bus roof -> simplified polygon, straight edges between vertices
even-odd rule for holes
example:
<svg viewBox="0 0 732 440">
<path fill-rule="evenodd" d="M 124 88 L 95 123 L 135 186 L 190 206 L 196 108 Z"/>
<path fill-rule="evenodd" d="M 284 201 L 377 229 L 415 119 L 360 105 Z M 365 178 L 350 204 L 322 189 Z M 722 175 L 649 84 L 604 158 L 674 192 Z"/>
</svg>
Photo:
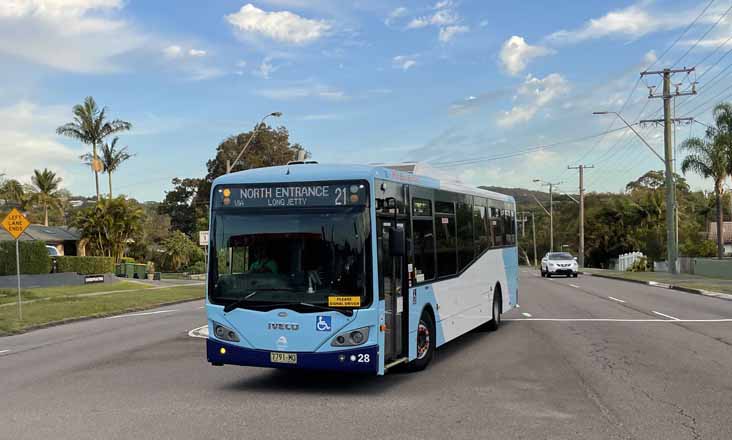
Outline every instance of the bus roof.
<svg viewBox="0 0 732 440">
<path fill-rule="evenodd" d="M 404 167 L 394 165 L 378 166 L 364 165 L 304 163 L 258 168 L 222 175 L 214 180 L 213 185 L 232 185 L 250 183 L 298 182 L 340 180 L 369 180 L 376 178 L 396 181 L 419 186 L 468 194 L 514 203 L 513 197 L 463 184 L 455 180 L 447 180 L 438 176 L 434 177 L 403 171 Z"/>
</svg>

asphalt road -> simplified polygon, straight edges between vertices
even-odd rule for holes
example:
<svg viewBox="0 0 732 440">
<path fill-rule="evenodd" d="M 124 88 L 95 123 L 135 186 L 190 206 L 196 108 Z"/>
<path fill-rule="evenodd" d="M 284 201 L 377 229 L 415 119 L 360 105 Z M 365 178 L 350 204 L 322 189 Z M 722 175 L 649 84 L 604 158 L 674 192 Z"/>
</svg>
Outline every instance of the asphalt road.
<svg viewBox="0 0 732 440">
<path fill-rule="evenodd" d="M 732 439 L 732 322 L 718 320 L 732 318 L 732 302 L 619 281 L 588 277 L 546 280 L 526 271 L 520 278 L 520 308 L 505 315 L 506 322 L 497 333 L 470 333 L 438 350 L 434 363 L 425 372 L 371 377 L 281 371 L 238 367 L 211 367 L 205 362 L 204 340 L 188 336 L 188 331 L 206 323 L 201 301 L 176 305 L 145 314 L 80 322 L 0 339 L 0 439 L 319 439 L 603 439 Z"/>
</svg>

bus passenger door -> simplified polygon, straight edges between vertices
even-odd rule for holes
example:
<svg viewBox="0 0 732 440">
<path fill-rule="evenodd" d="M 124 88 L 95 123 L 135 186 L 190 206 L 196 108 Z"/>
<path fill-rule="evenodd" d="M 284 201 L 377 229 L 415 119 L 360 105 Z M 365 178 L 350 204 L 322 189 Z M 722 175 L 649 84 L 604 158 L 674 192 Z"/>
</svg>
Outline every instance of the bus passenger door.
<svg viewBox="0 0 732 440">
<path fill-rule="evenodd" d="M 407 356 L 407 347 L 404 346 L 403 341 L 406 329 L 408 314 L 404 307 L 406 295 L 405 283 L 406 257 L 406 245 L 402 255 L 393 255 L 390 245 L 391 239 L 395 229 L 400 230 L 406 240 L 407 224 L 406 217 L 403 213 L 404 208 L 403 185 L 389 182 L 389 186 L 398 187 L 399 191 L 389 191 L 389 197 L 384 198 L 383 208 L 378 210 L 377 219 L 377 229 L 379 268 L 379 288 L 385 302 L 385 325 L 386 323 L 384 357 L 386 363 Z"/>
</svg>

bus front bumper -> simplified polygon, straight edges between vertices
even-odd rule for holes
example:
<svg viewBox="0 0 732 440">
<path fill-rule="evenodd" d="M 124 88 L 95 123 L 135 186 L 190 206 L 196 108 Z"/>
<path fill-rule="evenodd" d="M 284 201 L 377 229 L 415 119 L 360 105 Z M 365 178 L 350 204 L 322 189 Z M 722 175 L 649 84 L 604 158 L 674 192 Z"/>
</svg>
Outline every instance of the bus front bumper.
<svg viewBox="0 0 732 440">
<path fill-rule="evenodd" d="M 377 374 L 379 365 L 378 358 L 378 346 L 374 345 L 339 351 L 327 352 L 286 352 L 296 355 L 296 363 L 273 362 L 272 353 L 284 353 L 271 351 L 245 348 L 208 338 L 207 343 L 207 360 L 214 365 L 222 365 L 227 364 L 231 365 L 252 366 L 276 368 L 285 368 L 342 371 L 346 371 Z"/>
</svg>

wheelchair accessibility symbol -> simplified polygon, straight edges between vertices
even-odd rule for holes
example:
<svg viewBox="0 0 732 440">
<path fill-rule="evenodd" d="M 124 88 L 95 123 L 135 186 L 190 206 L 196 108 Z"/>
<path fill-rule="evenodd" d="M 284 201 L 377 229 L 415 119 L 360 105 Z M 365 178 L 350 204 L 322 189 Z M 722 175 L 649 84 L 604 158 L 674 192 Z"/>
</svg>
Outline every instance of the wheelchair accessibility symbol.
<svg viewBox="0 0 732 440">
<path fill-rule="evenodd" d="M 317 316 L 316 319 L 316 330 L 319 331 L 331 331 L 332 327 L 331 326 L 331 316 Z"/>
</svg>

